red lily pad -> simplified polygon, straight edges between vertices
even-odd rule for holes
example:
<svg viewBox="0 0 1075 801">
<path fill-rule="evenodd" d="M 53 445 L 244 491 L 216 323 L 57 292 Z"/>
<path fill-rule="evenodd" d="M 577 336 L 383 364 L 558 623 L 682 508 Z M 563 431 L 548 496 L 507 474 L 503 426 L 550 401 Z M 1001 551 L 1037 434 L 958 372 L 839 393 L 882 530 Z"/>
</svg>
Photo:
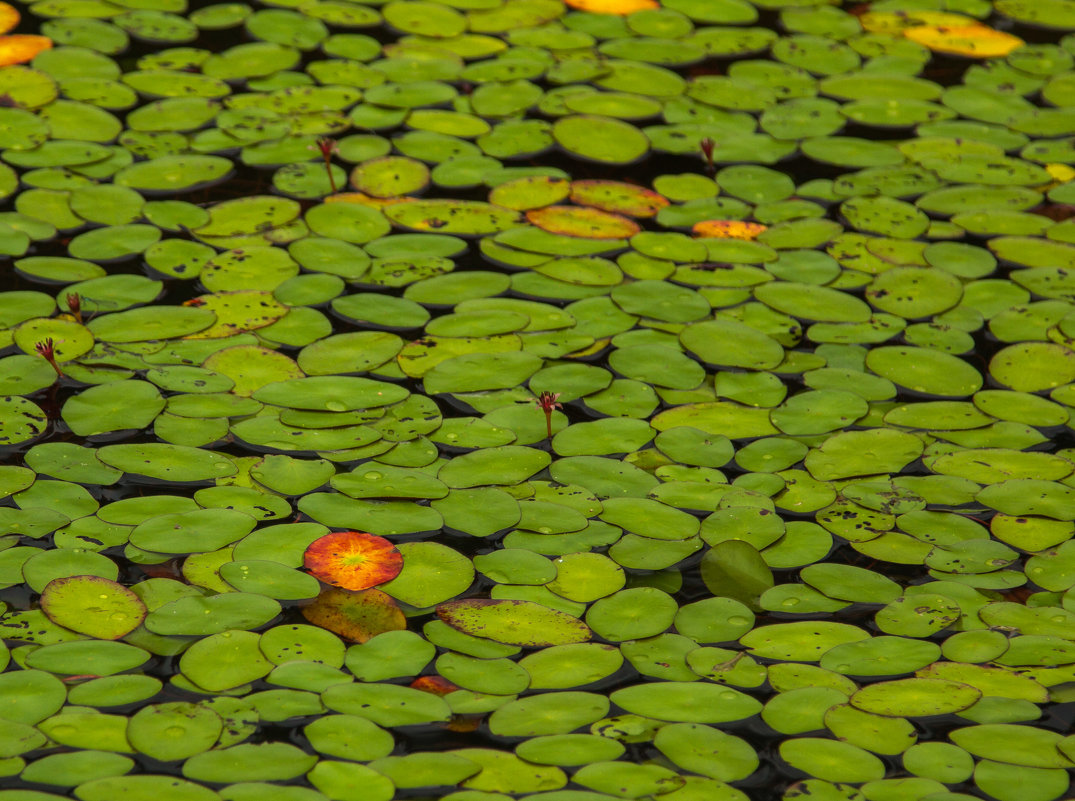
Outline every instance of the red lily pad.
<svg viewBox="0 0 1075 801">
<path fill-rule="evenodd" d="M 445 696 L 462 689 L 457 685 L 439 675 L 420 676 L 412 682 L 409 687 L 441 697 Z M 445 724 L 445 728 L 451 731 L 463 733 L 476 731 L 480 726 L 484 716 L 480 714 L 471 715 L 455 714 L 450 722 Z"/>
<path fill-rule="evenodd" d="M 353 591 L 366 590 L 391 580 L 399 574 L 403 566 L 403 556 L 388 539 L 367 533 L 352 531 L 330 533 L 317 539 L 308 546 L 304 554 L 304 566 L 314 576 L 325 583 Z"/>
<path fill-rule="evenodd" d="M 533 210 L 526 212 L 527 219 L 534 225 L 548 232 L 570 236 L 604 239 L 629 238 L 641 230 L 640 226 L 630 218 L 593 208 L 558 205 Z"/>
<path fill-rule="evenodd" d="M 658 192 L 647 188 L 623 182 L 608 180 L 589 179 L 572 181 L 570 199 L 576 204 L 614 213 L 635 217 L 654 217 L 661 208 L 669 205 L 670 201 Z"/>
<path fill-rule="evenodd" d="M 459 686 L 439 675 L 430 675 L 416 678 L 409 686 L 415 689 L 442 697 L 460 689 Z"/>
<path fill-rule="evenodd" d="M 330 631 L 347 640 L 362 643 L 381 633 L 406 629 L 406 618 L 394 599 L 379 590 L 372 589 L 355 592 L 334 588 L 330 588 L 321 593 L 313 603 L 302 609 L 303 616 L 312 624 Z"/>
</svg>

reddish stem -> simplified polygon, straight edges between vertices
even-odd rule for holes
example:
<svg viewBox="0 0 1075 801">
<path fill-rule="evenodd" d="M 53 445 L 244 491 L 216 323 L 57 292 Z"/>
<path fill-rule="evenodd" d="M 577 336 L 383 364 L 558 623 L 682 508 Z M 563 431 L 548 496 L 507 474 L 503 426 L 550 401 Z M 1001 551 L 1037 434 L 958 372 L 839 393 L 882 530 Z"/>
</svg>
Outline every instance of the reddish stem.
<svg viewBox="0 0 1075 801">
<path fill-rule="evenodd" d="M 335 141 L 328 137 L 320 137 L 317 141 L 317 146 L 323 157 L 328 178 L 330 183 L 332 194 L 334 194 L 338 191 L 332 170 L 332 155 L 337 152 L 337 145 Z"/>
<path fill-rule="evenodd" d="M 535 400 L 536 405 L 544 412 L 546 418 L 547 428 L 547 436 L 550 440 L 553 436 L 552 427 L 552 414 L 555 408 L 563 408 L 561 404 L 556 402 L 561 393 L 552 393 L 544 390 Z"/>
</svg>

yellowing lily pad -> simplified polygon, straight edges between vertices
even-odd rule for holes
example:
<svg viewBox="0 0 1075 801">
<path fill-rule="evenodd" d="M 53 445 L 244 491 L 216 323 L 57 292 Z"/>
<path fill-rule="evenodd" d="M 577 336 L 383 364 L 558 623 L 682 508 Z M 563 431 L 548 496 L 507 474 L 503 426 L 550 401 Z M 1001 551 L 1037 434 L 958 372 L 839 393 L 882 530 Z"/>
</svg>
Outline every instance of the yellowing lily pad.
<svg viewBox="0 0 1075 801">
<path fill-rule="evenodd" d="M 115 640 L 124 636 L 139 626 L 146 616 L 146 606 L 133 592 L 116 582 L 98 576 L 78 575 L 54 579 L 46 585 L 41 597 L 41 607 L 47 617 L 55 623 L 71 630 L 100 639 Z"/>
<path fill-rule="evenodd" d="M 764 224 L 735 220 L 705 220 L 694 224 L 692 231 L 695 236 L 701 238 L 726 238 L 746 240 L 754 240 L 768 228 Z"/>
<path fill-rule="evenodd" d="M 386 582 L 398 575 L 403 565 L 403 557 L 391 542 L 381 537 L 363 532 L 345 531 L 331 533 L 317 539 L 307 547 L 304 557 L 304 567 L 314 576 L 324 582 L 349 590 L 365 590 Z"/>
<path fill-rule="evenodd" d="M 1023 40 L 1013 35 L 979 24 L 953 26 L 943 25 L 922 25 L 906 28 L 903 32 L 905 37 L 934 51 L 978 58 L 1004 57 L 1015 49 L 1026 44 Z"/>
<path fill-rule="evenodd" d="M 14 29 L 18 24 L 20 19 L 20 15 L 17 9 L 13 6 L 7 3 L 0 3 L 0 34 L 6 33 Z"/>
<path fill-rule="evenodd" d="M 654 217 L 661 208 L 670 205 L 669 200 L 656 191 L 625 182 L 595 179 L 573 181 L 570 185 L 570 199 L 576 204 L 595 208 L 604 211 L 635 217 Z"/>
<path fill-rule="evenodd" d="M 955 27 L 975 24 L 977 22 L 974 18 L 957 13 L 912 9 L 896 11 L 870 11 L 860 16 L 859 21 L 865 31 L 872 33 L 898 33 L 908 28 L 922 25 Z"/>
<path fill-rule="evenodd" d="M 639 11 L 655 9 L 659 8 L 659 3 L 654 0 L 565 0 L 565 5 L 578 10 L 598 14 L 606 14 L 627 15 Z"/>
<path fill-rule="evenodd" d="M 534 225 L 550 233 L 598 239 L 618 239 L 630 237 L 642 230 L 639 225 L 626 217 L 594 208 L 566 206 L 550 206 L 544 208 L 528 211 L 525 216 Z"/>
<path fill-rule="evenodd" d="M 263 328 L 273 323 L 288 313 L 288 308 L 274 299 L 271 292 L 258 290 L 244 290 L 232 292 L 223 292 L 197 297 L 188 301 L 183 305 L 207 308 L 217 316 L 215 324 L 194 334 L 188 335 L 186 339 L 204 339 L 223 338 L 238 333 Z"/>
<path fill-rule="evenodd" d="M 342 192 L 324 198 L 325 203 L 348 203 L 380 209 L 390 205 L 406 202 L 413 202 L 415 198 L 405 197 L 389 197 L 385 198 L 377 197 L 361 192 Z"/>
<path fill-rule="evenodd" d="M 576 617 L 531 601 L 513 600 L 470 599 L 443 603 L 436 608 L 438 618 L 454 628 L 465 633 L 507 644 L 534 647 L 552 646 L 589 641 L 592 635 L 589 627 Z"/>
<path fill-rule="evenodd" d="M 377 589 L 369 589 L 356 592 L 333 588 L 325 591 L 310 605 L 302 609 L 303 616 L 311 623 L 326 629 L 347 640 L 362 643 L 383 632 L 406 629 L 406 620 L 402 611 L 391 597 Z"/>
</svg>

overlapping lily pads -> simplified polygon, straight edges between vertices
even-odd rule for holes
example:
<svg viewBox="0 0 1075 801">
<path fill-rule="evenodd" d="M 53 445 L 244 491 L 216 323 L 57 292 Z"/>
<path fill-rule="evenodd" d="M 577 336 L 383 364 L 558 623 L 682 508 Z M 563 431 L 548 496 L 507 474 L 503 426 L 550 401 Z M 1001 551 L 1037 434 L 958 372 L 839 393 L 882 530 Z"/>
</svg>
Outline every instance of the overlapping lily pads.
<svg viewBox="0 0 1075 801">
<path fill-rule="evenodd" d="M 1075 397 L 1070 103 L 1074 17 L 1062 0 L 937 3 L 885 0 L 856 9 L 772 0 L 487 0 L 187 8 L 41 0 L 0 44 L 24 49 L 0 74 L 0 258 L 12 258 L 16 285 L 0 295 L 0 438 L 11 463 L 0 471 L 0 635 L 1 766 L 24 796 L 285 798 L 502 797 L 840 798 L 984 794 L 1002 801 L 1062 797 L 1073 748 L 1038 718 L 1071 696 L 1072 458 L 1064 432 Z M 435 732 L 468 746 L 426 748 Z M 1 3 L 0 28 L 19 23 Z"/>
</svg>

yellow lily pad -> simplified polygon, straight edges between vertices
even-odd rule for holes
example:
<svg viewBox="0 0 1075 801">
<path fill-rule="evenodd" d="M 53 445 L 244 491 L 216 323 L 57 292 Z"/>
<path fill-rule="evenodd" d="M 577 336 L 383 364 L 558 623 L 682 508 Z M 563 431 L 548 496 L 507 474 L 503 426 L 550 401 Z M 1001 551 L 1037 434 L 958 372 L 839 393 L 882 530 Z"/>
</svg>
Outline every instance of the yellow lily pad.
<svg viewBox="0 0 1075 801">
<path fill-rule="evenodd" d="M 935 25 L 923 25 L 907 28 L 903 32 L 905 37 L 934 51 L 977 58 L 1006 57 L 1011 51 L 1025 44 L 1023 40 L 1013 35 L 977 23 L 957 26 Z"/>
</svg>

